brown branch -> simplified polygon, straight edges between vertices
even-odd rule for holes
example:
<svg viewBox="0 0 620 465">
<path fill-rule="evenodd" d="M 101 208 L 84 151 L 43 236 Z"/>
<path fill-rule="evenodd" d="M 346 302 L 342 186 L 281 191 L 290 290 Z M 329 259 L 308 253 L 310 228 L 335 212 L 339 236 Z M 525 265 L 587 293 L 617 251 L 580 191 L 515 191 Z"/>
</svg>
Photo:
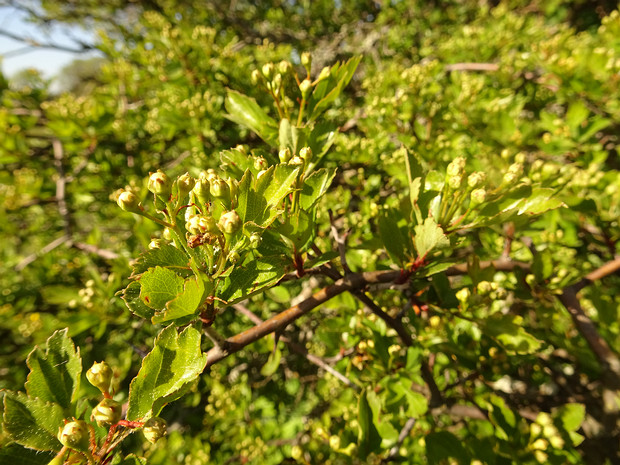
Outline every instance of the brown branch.
<svg viewBox="0 0 620 465">
<path fill-rule="evenodd" d="M 394 281 L 401 277 L 401 271 L 389 270 L 354 274 L 344 277 L 333 284 L 318 291 L 311 297 L 268 319 L 261 324 L 255 326 L 226 340 L 223 347 L 214 347 L 207 352 L 207 367 L 212 365 L 250 344 L 275 331 L 282 331 L 288 325 L 330 299 L 344 292 L 363 289 L 366 285 L 370 284 Z"/>
<path fill-rule="evenodd" d="M 59 246 L 71 240 L 70 236 L 63 235 L 43 247 L 38 251 L 29 255 L 20 261 L 15 267 L 15 271 L 20 271 L 33 262 L 39 257 L 49 252 Z"/>
<path fill-rule="evenodd" d="M 119 255 L 115 252 L 108 250 L 99 248 L 93 245 L 85 243 L 78 242 L 73 243 L 73 247 L 86 252 L 95 254 L 105 259 L 111 260 L 119 258 Z"/>
<path fill-rule="evenodd" d="M 597 269 L 591 272 L 587 275 L 580 281 L 572 286 L 576 293 L 593 282 L 601 279 L 620 270 L 620 256 L 616 256 L 613 260 L 606 263 Z"/>
<path fill-rule="evenodd" d="M 284 335 L 281 335 L 279 340 L 287 344 L 292 351 L 302 356 L 312 363 L 328 372 L 348 386 L 359 392 L 361 388 L 344 375 L 333 368 L 323 359 L 315 355 L 311 354 L 302 346 Z M 236 304 L 232 306 L 239 312 L 245 316 L 257 325 L 264 323 L 263 320 L 242 304 Z"/>
</svg>

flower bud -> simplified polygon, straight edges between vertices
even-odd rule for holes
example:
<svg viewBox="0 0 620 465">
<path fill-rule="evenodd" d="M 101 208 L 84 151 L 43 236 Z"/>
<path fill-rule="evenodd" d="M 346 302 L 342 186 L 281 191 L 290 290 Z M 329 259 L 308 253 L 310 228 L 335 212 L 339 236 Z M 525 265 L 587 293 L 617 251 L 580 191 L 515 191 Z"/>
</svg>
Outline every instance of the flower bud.
<svg viewBox="0 0 620 465">
<path fill-rule="evenodd" d="M 172 182 L 168 176 L 163 172 L 163 171 L 159 170 L 150 174 L 148 185 L 148 190 L 154 194 L 159 195 L 167 200 L 171 194 Z"/>
<path fill-rule="evenodd" d="M 483 188 L 479 188 L 473 190 L 470 195 L 470 206 L 473 207 L 479 205 L 485 201 L 486 197 L 486 190 Z"/>
<path fill-rule="evenodd" d="M 287 163 L 290 165 L 304 165 L 304 160 L 299 156 L 295 156 Z"/>
<path fill-rule="evenodd" d="M 278 92 L 281 87 L 282 83 L 282 75 L 279 73 L 277 73 L 274 77 L 272 81 L 272 86 L 276 93 L 277 92 Z"/>
<path fill-rule="evenodd" d="M 311 67 L 312 61 L 312 57 L 310 53 L 311 52 L 303 52 L 301 56 L 301 63 L 304 68 L 309 72 Z"/>
<path fill-rule="evenodd" d="M 485 182 L 486 178 L 486 176 L 484 172 L 475 172 L 471 174 L 470 174 L 468 178 L 468 186 L 471 188 L 476 188 L 481 186 Z"/>
<path fill-rule="evenodd" d="M 211 195 L 215 198 L 222 199 L 230 197 L 230 187 L 226 181 L 218 177 L 211 181 L 210 190 Z"/>
<path fill-rule="evenodd" d="M 205 178 L 201 176 L 198 179 L 193 189 L 194 194 L 195 194 L 199 201 L 203 205 L 209 202 L 210 182 Z"/>
<path fill-rule="evenodd" d="M 262 66 L 262 73 L 265 78 L 269 81 L 271 81 L 274 71 L 274 67 L 273 63 L 268 63 Z"/>
<path fill-rule="evenodd" d="M 307 100 L 309 95 L 312 88 L 312 84 L 310 80 L 306 79 L 307 80 L 303 80 L 299 85 L 299 88 L 301 93 L 304 100 Z"/>
<path fill-rule="evenodd" d="M 264 157 L 260 156 L 254 158 L 253 163 L 254 168 L 258 171 L 265 170 L 268 168 L 268 163 L 267 161 Z"/>
<path fill-rule="evenodd" d="M 456 292 L 456 298 L 461 302 L 467 302 L 470 296 L 470 292 L 469 288 L 465 287 Z"/>
<path fill-rule="evenodd" d="M 479 295 L 484 296 L 489 294 L 493 289 L 492 283 L 488 281 L 480 281 L 477 286 L 477 291 Z"/>
<path fill-rule="evenodd" d="M 215 179 L 219 177 L 218 176 L 215 170 L 211 168 L 204 171 L 200 172 L 200 177 L 206 179 L 210 182 L 211 182 Z"/>
<path fill-rule="evenodd" d="M 284 148 L 279 150 L 279 158 L 281 163 L 286 163 L 290 160 L 292 156 L 291 152 L 289 148 Z"/>
<path fill-rule="evenodd" d="M 329 67 L 324 67 L 321 71 L 317 80 L 318 81 L 320 81 L 326 79 L 330 77 L 331 71 Z"/>
<path fill-rule="evenodd" d="M 262 238 L 260 234 L 255 232 L 251 234 L 249 239 L 250 241 L 250 247 L 255 249 L 259 247 L 262 241 Z"/>
<path fill-rule="evenodd" d="M 503 177 L 503 184 L 505 185 L 509 185 L 515 183 L 519 178 L 519 177 L 516 173 L 512 172 L 507 172 Z"/>
<path fill-rule="evenodd" d="M 94 386 L 98 388 L 104 394 L 108 392 L 110 387 L 113 376 L 113 372 L 109 365 L 104 361 L 97 363 L 96 361 L 86 373 L 86 377 L 89 382 Z"/>
<path fill-rule="evenodd" d="M 463 175 L 466 161 L 464 157 L 457 157 L 448 165 L 447 170 L 447 175 L 452 176 Z"/>
<path fill-rule="evenodd" d="M 138 197 L 133 193 L 129 191 L 124 191 L 118 196 L 117 203 L 121 209 L 128 212 L 137 213 L 141 213 L 140 204 Z"/>
<path fill-rule="evenodd" d="M 196 182 L 194 178 L 192 178 L 187 172 L 182 175 L 177 179 L 178 193 L 179 198 L 181 199 L 185 198 L 188 194 L 194 187 Z"/>
<path fill-rule="evenodd" d="M 463 175 L 459 174 L 458 175 L 454 175 L 449 177 L 448 180 L 448 184 L 451 189 L 458 189 L 461 185 L 463 181 Z"/>
<path fill-rule="evenodd" d="M 168 241 L 172 241 L 173 239 L 173 237 L 172 232 L 170 228 L 166 227 L 163 231 L 162 235 L 164 239 Z"/>
<path fill-rule="evenodd" d="M 143 430 L 142 430 L 145 437 L 149 442 L 153 444 L 161 438 L 166 435 L 167 429 L 166 421 L 159 417 L 153 417 L 148 420 L 144 425 Z"/>
<path fill-rule="evenodd" d="M 290 62 L 285 60 L 282 60 L 278 65 L 278 71 L 283 75 L 285 75 L 290 71 L 292 67 Z"/>
<path fill-rule="evenodd" d="M 155 249 L 160 248 L 161 244 L 161 241 L 158 239 L 152 239 L 149 244 L 148 247 L 150 249 Z"/>
<path fill-rule="evenodd" d="M 251 81 L 253 85 L 255 85 L 262 84 L 264 79 L 263 80 L 263 76 L 259 70 L 255 69 L 251 74 Z"/>
<path fill-rule="evenodd" d="M 89 451 L 90 439 L 90 435 L 89 428 L 86 422 L 79 420 L 75 420 L 67 423 L 64 426 L 59 432 L 57 436 L 58 439 L 63 446 L 80 451 L 85 452 Z"/>
<path fill-rule="evenodd" d="M 194 215 L 188 220 L 186 224 L 186 228 L 191 234 L 214 233 L 218 231 L 216 226 L 215 221 L 212 216 L 198 215 Z"/>
<path fill-rule="evenodd" d="M 235 210 L 232 210 L 223 214 L 222 215 L 218 223 L 219 229 L 223 232 L 227 234 L 233 234 L 237 232 L 241 228 L 242 224 L 241 219 Z"/>
<path fill-rule="evenodd" d="M 307 163 L 311 160 L 312 156 L 312 151 L 310 147 L 304 147 L 300 149 L 299 156 Z"/>
<path fill-rule="evenodd" d="M 122 416 L 122 406 L 120 403 L 109 398 L 104 398 L 98 405 L 93 408 L 91 415 L 91 420 L 94 420 L 98 426 L 110 426 L 119 422 Z"/>
<path fill-rule="evenodd" d="M 234 264 L 239 262 L 240 258 L 241 258 L 239 253 L 237 250 L 233 250 L 233 251 L 229 253 L 228 258 L 229 261 Z"/>
</svg>

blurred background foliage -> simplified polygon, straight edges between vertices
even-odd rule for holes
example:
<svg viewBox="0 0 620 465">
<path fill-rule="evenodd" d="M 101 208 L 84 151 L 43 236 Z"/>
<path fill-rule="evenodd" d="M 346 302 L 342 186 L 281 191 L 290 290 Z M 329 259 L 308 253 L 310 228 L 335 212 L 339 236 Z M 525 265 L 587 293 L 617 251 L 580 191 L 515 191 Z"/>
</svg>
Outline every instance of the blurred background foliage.
<svg viewBox="0 0 620 465">
<path fill-rule="evenodd" d="M 99 31 L 94 46 L 104 57 L 74 62 L 61 72 L 61 92 L 50 92 L 49 83 L 33 70 L 0 80 L 0 235 L 0 388 L 20 390 L 27 374 L 26 355 L 56 329 L 68 327 L 87 365 L 102 358 L 115 368 L 120 391 L 125 391 L 159 328 L 132 317 L 116 294 L 127 282 L 130 263 L 160 231 L 142 219 L 120 211 L 111 198 L 116 190 L 130 185 L 146 197 L 145 177 L 159 168 L 173 176 L 219 166 L 219 151 L 241 144 L 264 146 L 256 136 L 225 118 L 224 97 L 227 88 L 244 92 L 266 105 L 268 97 L 251 83 L 250 72 L 266 63 L 287 59 L 298 65 L 302 51 L 312 52 L 314 76 L 324 67 L 358 54 L 364 58 L 347 92 L 325 116 L 342 128 L 325 163 L 340 170 L 323 206 L 317 245 L 323 250 L 334 250 L 326 208 L 333 210 L 341 231 L 349 231 L 348 263 L 356 272 L 383 269 L 391 263 L 377 239 L 376 215 L 384 205 L 396 208 L 407 192 L 403 160 L 392 155 L 401 144 L 419 156 L 426 168 L 443 170 L 457 155 L 468 158 L 468 171 L 481 170 L 498 187 L 511 164 L 522 164 L 523 176 L 552 188 L 566 206 L 532 221 L 491 227 L 463 238 L 461 263 L 501 258 L 509 246 L 510 258 L 529 263 L 531 272 L 484 270 L 454 278 L 441 274 L 421 284 L 414 297 L 399 291 L 385 291 L 376 298 L 382 308 L 403 313 L 418 345 L 406 351 L 382 322 L 364 315 L 361 304 L 345 294 L 330 301 L 313 316 L 298 321 L 286 334 L 367 390 L 363 396 L 279 343 L 283 355 L 278 368 L 267 375 L 262 369 L 274 347 L 271 336 L 214 366 L 192 393 L 163 411 L 173 430 L 165 443 L 144 451 L 152 464 L 295 463 L 383 463 L 394 458 L 409 463 L 470 463 L 619 463 L 618 397 L 607 397 L 603 371 L 556 296 L 567 286 L 618 255 L 620 204 L 618 137 L 620 125 L 620 17 L 611 1 L 331 1 L 80 1 L 45 0 L 40 3 L 20 2 L 18 8 L 31 9 L 33 22 L 77 24 Z M 582 304 L 613 351 L 620 350 L 618 275 L 613 275 L 582 290 Z M 314 279 L 284 284 L 245 304 L 264 319 L 324 283 Z M 432 372 L 447 402 L 429 411 L 410 385 L 423 384 L 418 373 L 422 357 L 433 360 Z M 217 320 L 227 337 L 248 327 L 251 323 L 230 308 Z M 360 432 L 362 401 L 381 426 L 374 443 Z M 514 346 L 496 335 L 512 330 L 524 345 Z M 409 417 L 417 419 L 403 439 L 397 437 Z M 368 446 L 367 458 L 359 458 L 360 443 Z M 126 447 L 145 448 L 137 440 Z"/>
</svg>

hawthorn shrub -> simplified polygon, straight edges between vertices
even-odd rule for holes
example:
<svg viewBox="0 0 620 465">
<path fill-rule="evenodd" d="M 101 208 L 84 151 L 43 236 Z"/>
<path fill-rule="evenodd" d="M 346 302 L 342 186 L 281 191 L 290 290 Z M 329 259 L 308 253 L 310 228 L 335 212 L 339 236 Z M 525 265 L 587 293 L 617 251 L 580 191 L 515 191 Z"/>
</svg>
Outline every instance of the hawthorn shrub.
<svg viewBox="0 0 620 465">
<path fill-rule="evenodd" d="M 620 383 L 618 294 L 620 190 L 617 144 L 620 115 L 620 15 L 599 4 L 600 24 L 574 15 L 586 7 L 559 0 L 543 7 L 536 2 L 395 4 L 319 2 L 310 6 L 275 2 L 259 7 L 240 1 L 232 11 L 208 2 L 200 8 L 180 2 L 152 2 L 142 7 L 92 5 L 88 18 L 103 25 L 97 46 L 107 57 L 95 85 L 54 96 L 41 79 L 0 84 L 2 191 L 2 348 L 0 352 L 3 407 L 0 463 L 64 464 L 367 463 L 614 463 L 618 461 Z M 73 22 L 86 18 L 79 6 L 51 1 L 42 4 L 46 20 Z"/>
</svg>

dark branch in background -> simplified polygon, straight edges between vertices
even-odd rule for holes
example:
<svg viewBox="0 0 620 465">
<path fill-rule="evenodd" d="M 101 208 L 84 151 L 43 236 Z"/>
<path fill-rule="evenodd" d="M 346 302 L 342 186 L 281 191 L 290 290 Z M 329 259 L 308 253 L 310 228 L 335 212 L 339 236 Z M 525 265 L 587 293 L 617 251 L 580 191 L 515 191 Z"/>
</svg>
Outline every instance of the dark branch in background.
<svg viewBox="0 0 620 465">
<path fill-rule="evenodd" d="M 285 335 L 281 335 L 279 339 L 288 345 L 289 348 L 294 352 L 306 358 L 307 360 L 328 372 L 348 386 L 357 391 L 361 390 L 358 385 L 357 385 L 344 375 L 336 370 L 327 363 L 327 361 L 315 355 L 311 354 L 301 345 L 293 341 Z M 245 316 L 257 325 L 264 323 L 264 321 L 242 304 L 235 304 L 233 306 L 237 311 Z"/>
<path fill-rule="evenodd" d="M 52 49 L 79 54 L 88 52 L 97 49 L 94 45 L 75 40 L 79 47 L 73 47 L 51 42 L 44 43 L 36 40 L 30 37 L 21 36 L 2 29 L 0 29 L 0 35 L 7 37 L 13 40 L 27 44 L 27 47 L 21 48 L 4 55 L 6 56 L 15 55 L 19 53 L 25 53 L 30 51 L 34 48 L 39 48 Z"/>
<path fill-rule="evenodd" d="M 207 367 L 212 365 L 263 337 L 275 331 L 283 331 L 288 325 L 309 312 L 323 303 L 340 294 L 352 290 L 359 290 L 371 284 L 390 282 L 397 280 L 401 277 L 401 270 L 390 270 L 351 274 L 320 290 L 311 297 L 270 318 L 262 323 L 227 339 L 223 347 L 214 347 L 207 352 Z"/>
</svg>

